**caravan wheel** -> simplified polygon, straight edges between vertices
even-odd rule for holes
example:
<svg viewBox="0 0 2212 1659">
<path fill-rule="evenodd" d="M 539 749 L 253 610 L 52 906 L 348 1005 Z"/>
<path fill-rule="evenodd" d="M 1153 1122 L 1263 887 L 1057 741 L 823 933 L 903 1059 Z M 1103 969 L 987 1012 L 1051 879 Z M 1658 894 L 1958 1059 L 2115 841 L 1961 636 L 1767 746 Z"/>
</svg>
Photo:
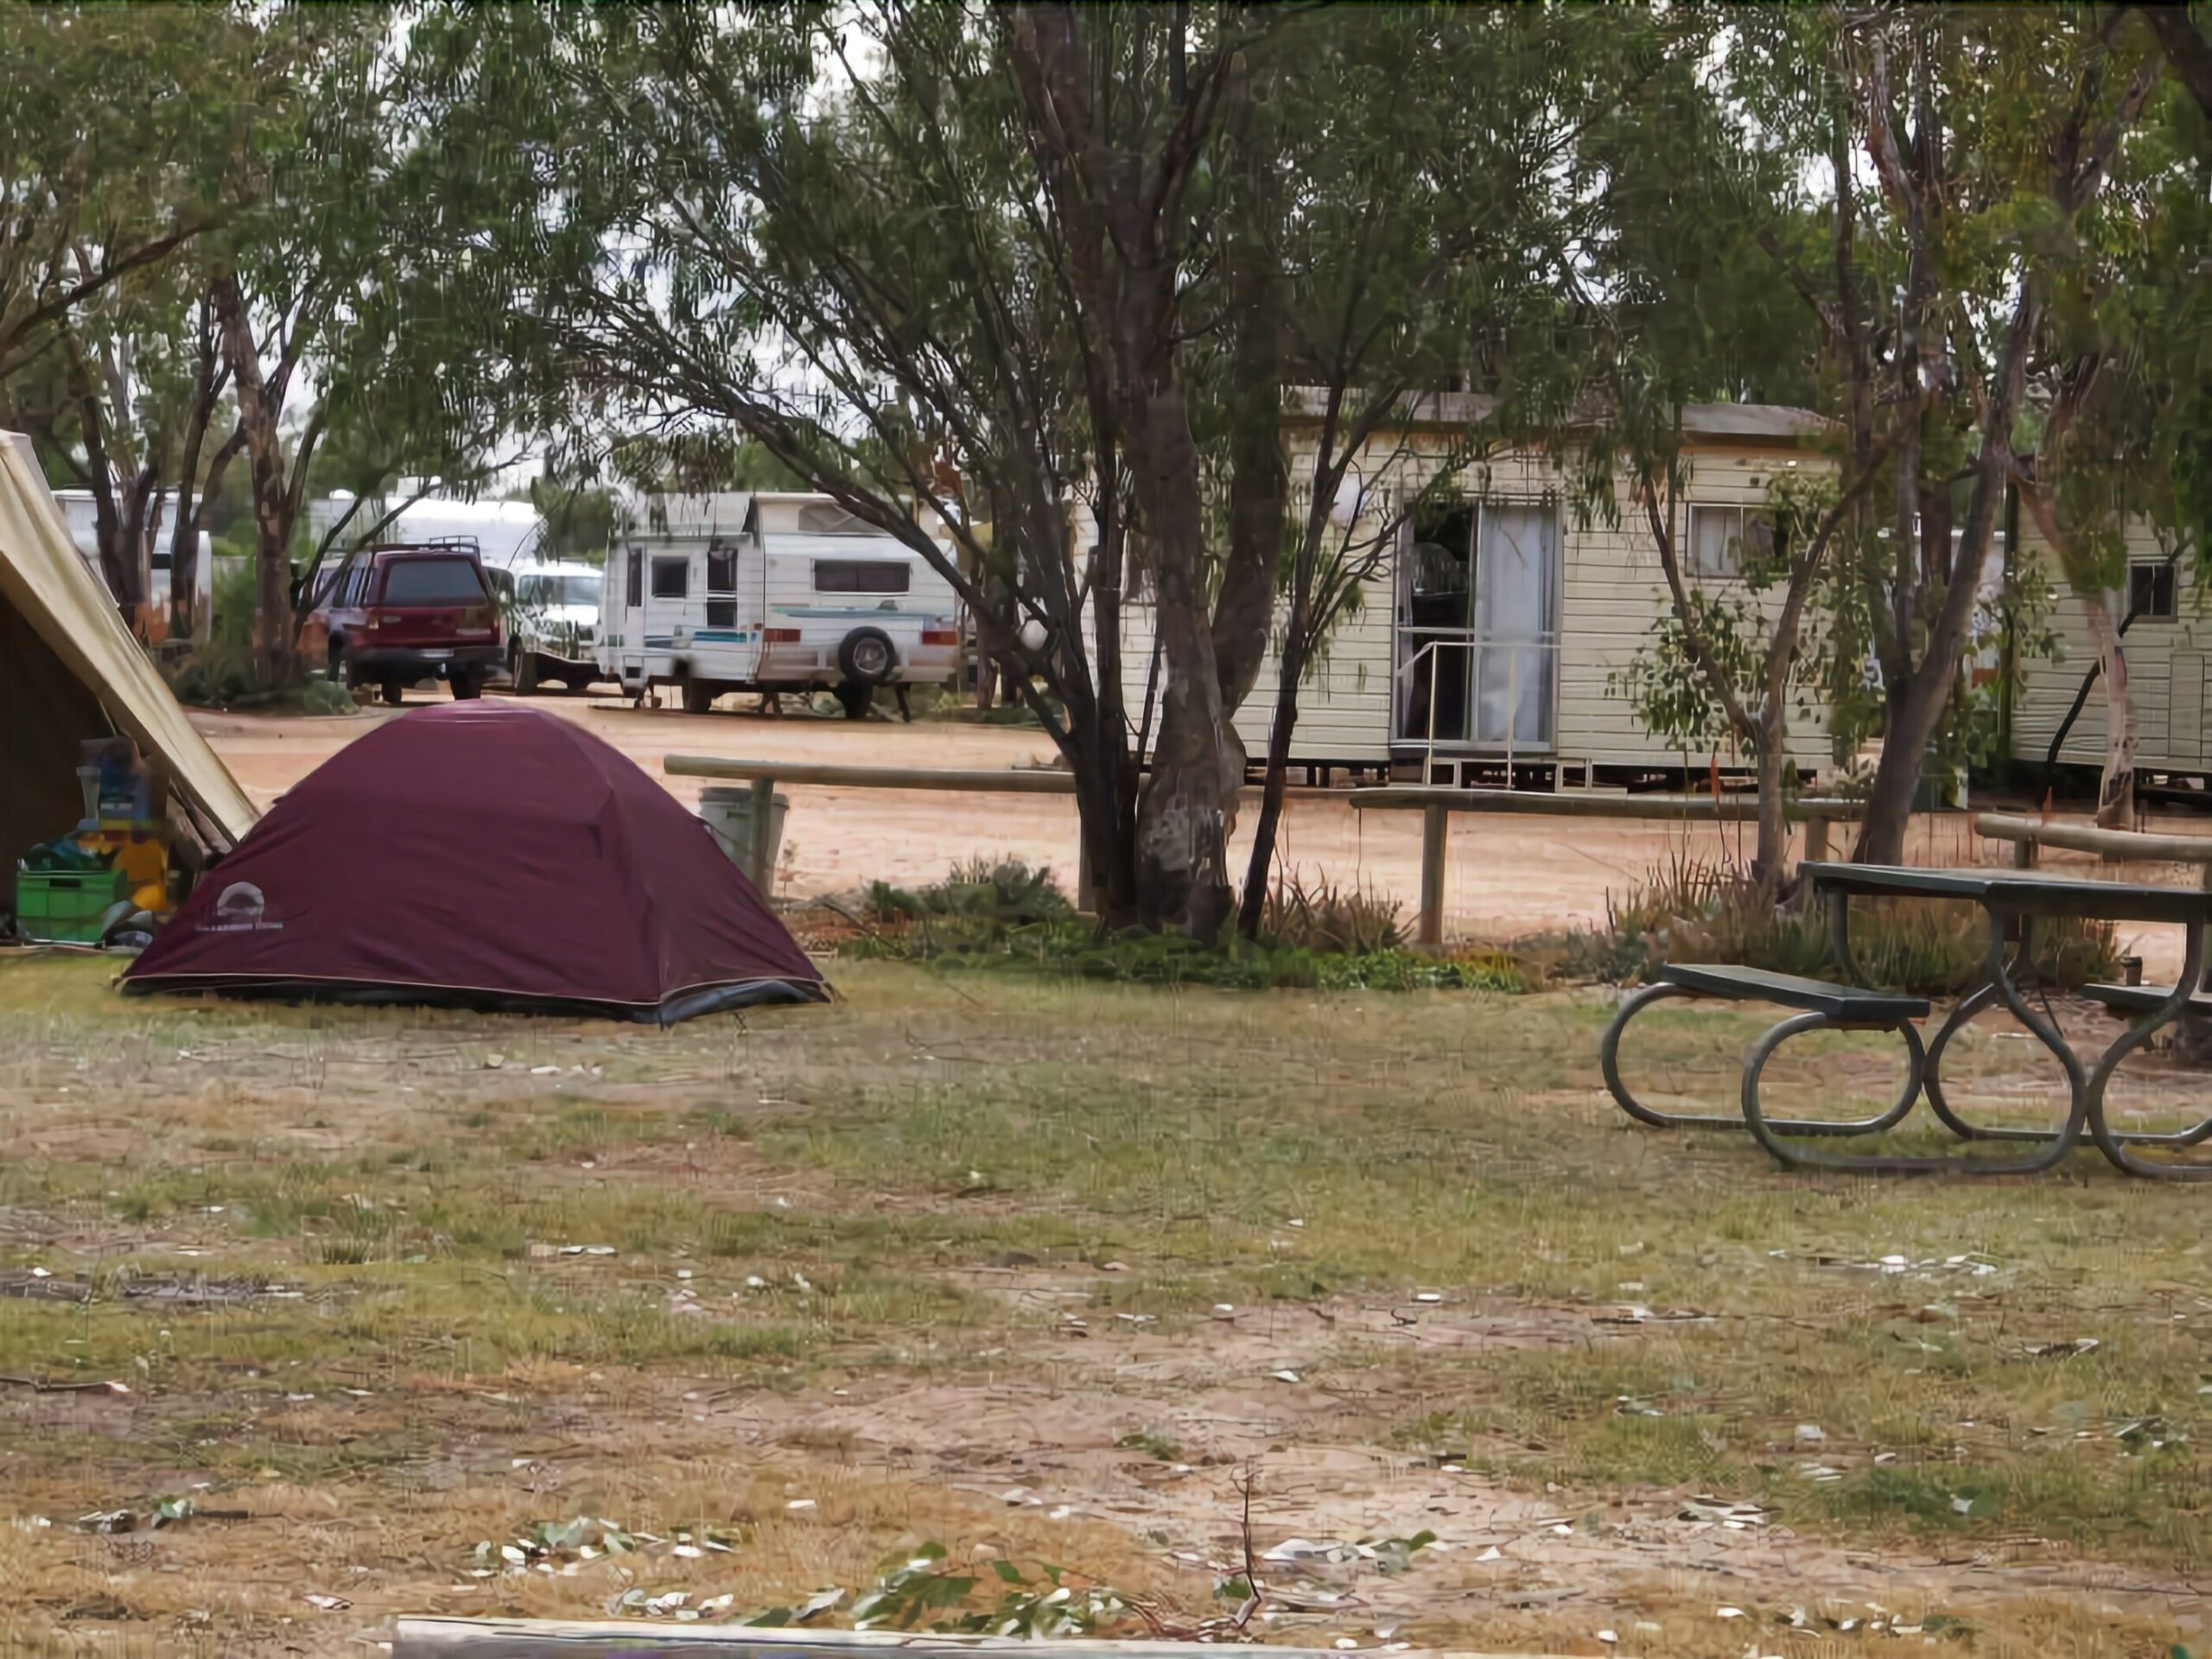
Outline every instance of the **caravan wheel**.
<svg viewBox="0 0 2212 1659">
<path fill-rule="evenodd" d="M 687 676 L 682 683 L 682 698 L 683 711 L 689 714 L 702 715 L 709 712 L 719 689 L 715 683 L 694 680 Z"/>
</svg>

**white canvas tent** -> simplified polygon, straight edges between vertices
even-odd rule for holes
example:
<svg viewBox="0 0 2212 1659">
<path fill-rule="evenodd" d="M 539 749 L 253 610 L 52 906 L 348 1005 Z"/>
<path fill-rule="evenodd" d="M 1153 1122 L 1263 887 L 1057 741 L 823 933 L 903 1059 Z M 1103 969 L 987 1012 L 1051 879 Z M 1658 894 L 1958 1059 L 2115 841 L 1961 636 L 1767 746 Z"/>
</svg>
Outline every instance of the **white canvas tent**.
<svg viewBox="0 0 2212 1659">
<path fill-rule="evenodd" d="M 256 809 L 179 705 L 79 555 L 26 436 L 0 432 L 0 899 L 12 903 L 16 855 L 76 823 L 83 812 L 76 770 L 82 740 L 125 734 L 169 779 L 173 814 L 181 810 L 194 836 L 209 852 L 226 852 L 241 838 L 257 818 Z"/>
</svg>

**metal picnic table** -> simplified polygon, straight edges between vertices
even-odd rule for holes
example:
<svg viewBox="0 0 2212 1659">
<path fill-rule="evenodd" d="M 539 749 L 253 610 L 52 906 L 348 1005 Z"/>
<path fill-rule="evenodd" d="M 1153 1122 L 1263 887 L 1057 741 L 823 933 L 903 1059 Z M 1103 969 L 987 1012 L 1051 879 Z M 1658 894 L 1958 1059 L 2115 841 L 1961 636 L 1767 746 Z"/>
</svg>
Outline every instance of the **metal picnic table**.
<svg viewBox="0 0 2212 1659">
<path fill-rule="evenodd" d="M 1983 982 L 1957 1001 L 1926 1046 L 1922 1089 L 1937 1120 L 1961 1139 L 2035 1142 L 2039 1149 L 2020 1160 L 1961 1164 L 1948 1159 L 1838 1154 L 1784 1146 L 1772 1135 L 1759 1113 L 1758 1073 L 1777 1046 L 1809 1022 L 1802 1014 L 1785 1020 L 1756 1044 L 1745 1063 L 1743 1097 L 1748 1127 L 1783 1161 L 1825 1167 L 1890 1172 L 1970 1168 L 1975 1173 L 2029 1173 L 2054 1166 L 2070 1154 L 2084 1128 L 2111 1162 L 2129 1173 L 2168 1179 L 2212 1179 L 2212 1166 L 2145 1162 L 2128 1150 L 2134 1146 L 2191 1146 L 2212 1136 L 2212 1115 L 2192 1129 L 2168 1134 L 2114 1131 L 2106 1117 L 2105 1090 L 2119 1064 L 2183 1014 L 2203 976 L 2206 926 L 2212 919 L 2212 891 L 2086 879 L 2033 869 L 1928 868 L 1821 862 L 1802 867 L 1811 894 L 1829 904 L 1831 938 L 1838 964 L 1855 985 L 1866 982 L 1849 945 L 1850 901 L 1853 897 L 1954 899 L 1979 904 L 1990 923 Z M 2143 1014 L 2088 1067 L 2048 1016 L 2028 1002 L 2015 976 L 2030 958 L 2033 925 L 2037 918 L 2083 918 L 2181 925 L 2186 940 L 2183 970 L 2169 991 L 2139 997 Z M 1977 1014 L 1998 1001 L 2059 1061 L 2068 1079 L 2069 1110 L 2057 1132 L 1973 1125 L 1960 1116 L 1946 1099 L 1940 1072 L 1948 1042 Z"/>
<path fill-rule="evenodd" d="M 2212 993 L 2202 987 L 2207 923 L 2212 923 L 2212 887 L 2172 887 L 2087 879 L 2024 868 L 1923 868 L 1814 861 L 1800 867 L 1809 902 L 1827 904 L 1832 953 L 1843 978 L 1834 982 L 1729 965 L 1670 963 L 1622 1004 L 1600 1042 L 1599 1060 L 1608 1090 L 1632 1117 L 1656 1127 L 1745 1127 L 1783 1165 L 1869 1173 L 2033 1173 L 2058 1165 L 2074 1150 L 2085 1129 L 2113 1165 L 2131 1174 L 2175 1180 L 2212 1180 L 2212 1165 L 2145 1160 L 2133 1148 L 2192 1147 L 2212 1139 L 2212 1114 L 2191 1128 L 2172 1132 L 2117 1132 L 2107 1118 L 2105 1091 L 2118 1065 L 2185 1013 L 2212 1014 Z M 2031 1003 L 2020 983 L 2037 920 L 2070 918 L 2181 925 L 2186 940 L 2183 969 L 2174 986 L 2088 985 L 2083 995 L 2135 1020 L 2104 1052 L 2086 1064 L 2045 1012 Z M 1680 996 L 1769 1002 L 1793 1010 L 1751 1046 L 1741 1075 L 1740 1116 L 1666 1110 L 1637 1098 L 1622 1078 L 1618 1049 L 1624 1030 L 1645 1007 Z M 1926 998 L 1872 988 L 1853 951 L 1850 934 L 1853 899 L 1946 899 L 1977 904 L 1988 920 L 1988 939 L 1980 980 L 1955 1003 L 1924 1047 L 1915 1024 L 1933 1012 Z M 1769 1119 L 1762 1109 L 1759 1080 L 1769 1060 L 1789 1038 L 1816 1029 L 1895 1032 L 1907 1050 L 1908 1074 L 1896 1103 L 1875 1116 L 1851 1121 Z M 2067 1082 L 2066 1116 L 2054 1129 L 1978 1125 L 1965 1120 L 1947 1099 L 1941 1069 L 1949 1043 L 1977 1014 L 1999 1002 L 2059 1061 Z M 1785 1136 L 1837 1138 L 1884 1132 L 1904 1120 L 1923 1095 L 1936 1119 L 1961 1140 L 2029 1143 L 2034 1149 L 2018 1157 L 1979 1159 L 1830 1153 L 1786 1140 Z"/>
</svg>

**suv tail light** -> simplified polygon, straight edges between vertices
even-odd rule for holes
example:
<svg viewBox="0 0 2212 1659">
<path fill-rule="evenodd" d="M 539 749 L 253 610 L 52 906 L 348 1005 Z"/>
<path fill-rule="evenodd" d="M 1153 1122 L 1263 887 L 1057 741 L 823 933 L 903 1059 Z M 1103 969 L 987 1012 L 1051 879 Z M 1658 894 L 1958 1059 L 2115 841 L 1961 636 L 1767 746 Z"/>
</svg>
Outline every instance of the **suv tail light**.
<svg viewBox="0 0 2212 1659">
<path fill-rule="evenodd" d="M 764 643 L 782 643 L 795 644 L 799 642 L 802 637 L 800 630 L 790 628 L 765 628 L 762 636 Z"/>
<path fill-rule="evenodd" d="M 948 629 L 925 629 L 921 635 L 921 643 L 927 646 L 946 646 L 957 645 L 957 634 L 956 631 Z"/>
</svg>

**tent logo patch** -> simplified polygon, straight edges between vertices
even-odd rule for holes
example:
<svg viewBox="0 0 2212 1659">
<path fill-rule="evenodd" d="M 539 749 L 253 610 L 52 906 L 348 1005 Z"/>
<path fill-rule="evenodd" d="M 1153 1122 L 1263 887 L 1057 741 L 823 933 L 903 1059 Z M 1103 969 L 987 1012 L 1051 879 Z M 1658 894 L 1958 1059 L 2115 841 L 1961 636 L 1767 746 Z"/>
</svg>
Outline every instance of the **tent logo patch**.
<svg viewBox="0 0 2212 1659">
<path fill-rule="evenodd" d="M 265 896 L 258 887 L 250 882 L 235 882 L 222 891 L 215 901 L 213 920 L 206 925 L 208 931 L 250 931 L 282 930 L 283 921 L 268 917 Z"/>
</svg>

